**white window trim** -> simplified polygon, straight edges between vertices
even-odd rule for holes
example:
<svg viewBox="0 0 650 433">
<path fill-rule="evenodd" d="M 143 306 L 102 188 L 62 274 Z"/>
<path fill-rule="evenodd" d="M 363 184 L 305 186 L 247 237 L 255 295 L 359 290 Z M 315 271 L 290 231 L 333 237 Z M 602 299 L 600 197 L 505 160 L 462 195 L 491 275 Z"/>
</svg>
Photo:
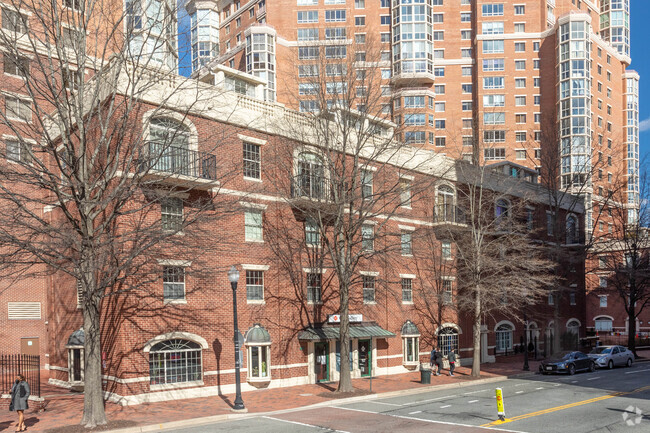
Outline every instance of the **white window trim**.
<svg viewBox="0 0 650 433">
<path fill-rule="evenodd" d="M 405 231 L 412 232 L 416 230 L 416 228 L 412 226 L 398 225 L 398 228 L 401 230 Z"/>
<path fill-rule="evenodd" d="M 240 201 L 239 203 L 242 207 L 250 209 L 260 210 L 265 211 L 268 207 L 268 205 L 264 204 L 255 203 L 249 202 L 244 202 Z"/>
<path fill-rule="evenodd" d="M 405 279 L 415 279 L 417 278 L 415 274 L 399 274 L 399 277 Z"/>
<path fill-rule="evenodd" d="M 248 136 L 241 134 L 237 134 L 237 137 L 243 141 L 249 142 L 253 144 L 262 145 L 263 145 L 267 144 L 267 140 L 257 138 Z"/>
<path fill-rule="evenodd" d="M 269 270 L 270 266 L 268 265 L 245 264 L 244 264 L 240 265 L 243 270 L 250 270 L 265 271 Z"/>
<path fill-rule="evenodd" d="M 303 272 L 308 273 L 316 273 L 325 274 L 327 271 L 327 269 L 309 268 L 303 268 Z"/>
<path fill-rule="evenodd" d="M 162 266 L 166 266 L 185 267 L 189 267 L 192 265 L 192 261 L 181 260 L 165 259 L 157 259 L 157 263 Z"/>
<path fill-rule="evenodd" d="M 370 276 L 375 277 L 379 276 L 380 273 L 379 272 L 371 271 L 359 271 L 359 274 L 365 276 Z"/>
</svg>

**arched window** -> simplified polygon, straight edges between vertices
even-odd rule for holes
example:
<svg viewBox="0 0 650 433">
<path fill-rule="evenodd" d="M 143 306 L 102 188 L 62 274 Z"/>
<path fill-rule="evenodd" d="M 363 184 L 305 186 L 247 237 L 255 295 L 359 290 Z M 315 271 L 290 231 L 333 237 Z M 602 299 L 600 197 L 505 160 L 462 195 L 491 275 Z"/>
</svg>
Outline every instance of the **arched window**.
<svg viewBox="0 0 650 433">
<path fill-rule="evenodd" d="M 578 242 L 578 222 L 576 216 L 572 215 L 569 215 L 566 220 L 566 244 L 573 244 Z"/>
<path fill-rule="evenodd" d="M 449 185 L 442 185 L 438 187 L 436 202 L 436 210 L 435 214 L 437 222 L 455 222 L 455 205 L 454 207 L 455 195 L 454 191 Z"/>
<path fill-rule="evenodd" d="M 595 319 L 595 331 L 600 332 L 611 332 L 613 328 L 613 322 L 611 318 L 607 317 L 599 317 Z"/>
<path fill-rule="evenodd" d="M 245 344 L 247 348 L 247 380 L 250 382 L 263 382 L 270 381 L 271 377 L 270 362 L 271 357 L 270 354 L 271 338 L 269 332 L 259 324 L 254 324 L 246 333 L 245 340 Z"/>
<path fill-rule="evenodd" d="M 189 145 L 190 131 L 188 127 L 174 120 L 166 118 L 154 118 L 150 120 L 149 131 L 149 154 L 152 159 L 152 169 L 172 173 L 176 173 L 186 175 L 195 175 L 193 168 L 196 162 L 192 161 Z"/>
<path fill-rule="evenodd" d="M 567 332 L 577 335 L 579 335 L 580 324 L 578 320 L 574 319 L 570 319 L 566 324 Z"/>
<path fill-rule="evenodd" d="M 496 329 L 496 351 L 504 351 L 512 349 L 513 341 L 513 333 L 514 329 L 512 325 L 508 324 L 500 324 Z"/>
<path fill-rule="evenodd" d="M 408 368 L 419 364 L 419 341 L 420 333 L 416 325 L 408 319 L 401 328 L 401 335 L 403 342 L 403 365 Z"/>
<path fill-rule="evenodd" d="M 509 204 L 507 200 L 503 199 L 498 199 L 496 202 L 495 210 L 495 214 L 496 218 L 500 220 L 504 220 L 508 218 L 509 214 Z"/>
<path fill-rule="evenodd" d="M 453 327 L 449 326 L 441 328 L 438 332 L 438 336 L 437 340 L 438 346 L 438 350 L 442 352 L 446 356 L 453 348 L 458 354 L 458 330 Z"/>
<path fill-rule="evenodd" d="M 305 152 L 299 155 L 297 169 L 297 175 L 293 186 L 294 196 L 303 197 L 307 197 L 315 199 L 322 199 L 326 197 L 326 187 L 324 166 L 321 158 L 317 154 Z"/>
<path fill-rule="evenodd" d="M 179 339 L 169 339 L 158 343 L 151 347 L 149 352 L 150 382 L 151 385 L 169 384 L 200 381 L 202 380 L 202 351 L 201 346 L 197 343 L 189 340 Z"/>
</svg>

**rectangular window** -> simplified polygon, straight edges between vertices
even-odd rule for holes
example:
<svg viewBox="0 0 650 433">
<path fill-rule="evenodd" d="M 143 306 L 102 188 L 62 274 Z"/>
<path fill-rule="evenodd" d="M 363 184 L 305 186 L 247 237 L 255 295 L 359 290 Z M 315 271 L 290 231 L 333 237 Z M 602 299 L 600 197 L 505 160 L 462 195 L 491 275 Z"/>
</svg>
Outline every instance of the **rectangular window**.
<svg viewBox="0 0 650 433">
<path fill-rule="evenodd" d="M 462 111 L 471 111 L 472 109 L 472 101 L 461 101 L 461 107 Z"/>
<path fill-rule="evenodd" d="M 504 40 L 484 40 L 482 45 L 483 47 L 483 53 L 486 54 L 500 53 L 504 53 Z"/>
<path fill-rule="evenodd" d="M 245 241 L 263 241 L 262 216 L 262 210 L 257 210 L 250 209 L 245 211 Z"/>
<path fill-rule="evenodd" d="M 76 49 L 79 44 L 84 40 L 81 36 L 83 33 L 75 29 L 64 27 L 62 30 L 63 46 L 69 49 Z"/>
<path fill-rule="evenodd" d="M 183 222 L 183 199 L 171 197 L 164 200 L 161 204 L 161 219 L 162 229 L 165 231 L 176 232 L 181 230 Z"/>
<path fill-rule="evenodd" d="M 525 23 L 515 23 L 514 25 L 514 29 L 515 33 L 524 33 L 525 31 Z"/>
<path fill-rule="evenodd" d="M 526 78 L 515 78 L 515 88 L 525 88 L 526 86 Z"/>
<path fill-rule="evenodd" d="M 373 172 L 370 170 L 361 169 L 361 189 L 362 187 L 361 193 L 363 198 L 368 200 L 372 198 L 373 192 Z"/>
<path fill-rule="evenodd" d="M 503 4 L 483 4 L 482 7 L 482 16 L 486 17 L 493 16 L 503 16 L 504 12 Z"/>
<path fill-rule="evenodd" d="M 9 139 L 10 140 L 6 140 L 6 154 L 7 160 L 22 163 L 31 163 L 31 146 L 27 143 Z"/>
<path fill-rule="evenodd" d="M 6 53 L 2 55 L 3 59 L 4 73 L 22 77 L 23 78 L 28 78 L 30 74 L 29 73 L 29 59 L 25 57 L 16 57 Z"/>
<path fill-rule="evenodd" d="M 516 42 L 515 45 L 515 52 L 524 52 L 525 50 L 525 42 Z"/>
<path fill-rule="evenodd" d="M 310 303 L 321 303 L 321 273 L 307 273 L 307 301 Z"/>
<path fill-rule="evenodd" d="M 484 89 L 503 89 L 504 87 L 504 77 L 498 77 L 494 76 L 496 77 L 484 77 L 483 80 L 483 85 Z"/>
<path fill-rule="evenodd" d="M 365 7 L 365 0 L 355 0 L 355 8 L 358 9 L 364 9 Z"/>
<path fill-rule="evenodd" d="M 518 70 L 525 70 L 526 68 L 526 61 L 524 60 L 519 60 L 515 61 L 515 69 Z"/>
<path fill-rule="evenodd" d="M 453 303 L 453 281 L 449 279 L 443 279 L 442 281 L 443 297 L 443 302 L 445 305 L 449 305 Z"/>
<path fill-rule="evenodd" d="M 442 259 L 452 259 L 451 242 L 448 242 L 444 241 L 441 244 L 441 253 Z"/>
<path fill-rule="evenodd" d="M 526 123 L 526 114 L 521 113 L 519 114 L 515 114 L 515 117 L 516 123 L 523 124 L 521 123 Z"/>
<path fill-rule="evenodd" d="M 369 276 L 365 275 L 361 278 L 363 279 L 362 285 L 363 283 L 363 299 L 364 303 L 375 303 L 375 276 Z"/>
<path fill-rule="evenodd" d="M 318 21 L 318 11 L 311 10 L 309 11 L 298 11 L 297 16 L 297 21 L 299 24 L 304 23 L 317 23 Z"/>
<path fill-rule="evenodd" d="M 517 149 L 519 150 L 515 150 L 516 159 L 519 160 L 525 160 L 527 157 L 527 151 L 524 149 Z"/>
<path fill-rule="evenodd" d="M 401 206 L 411 208 L 411 181 L 408 179 L 400 178 L 399 182 L 400 188 L 400 194 Z"/>
<path fill-rule="evenodd" d="M 445 119 L 436 119 L 435 122 L 435 128 L 440 129 L 445 129 L 446 125 L 446 123 Z"/>
<path fill-rule="evenodd" d="M 319 54 L 319 47 L 316 47 L 310 46 L 308 47 L 299 47 L 298 50 L 298 59 L 301 60 L 310 59 L 314 59 L 318 58 Z"/>
<path fill-rule="evenodd" d="M 5 107 L 6 117 L 9 119 L 22 121 L 26 122 L 30 122 L 32 119 L 32 114 L 31 103 L 30 101 L 11 96 L 5 95 Z"/>
<path fill-rule="evenodd" d="M 180 300 L 185 299 L 185 271 L 183 267 L 177 266 L 163 266 L 163 300 Z"/>
<path fill-rule="evenodd" d="M 401 278 L 402 297 L 402 301 L 406 303 L 409 303 L 413 302 L 412 287 L 412 279 L 410 278 Z"/>
<path fill-rule="evenodd" d="M 446 137 L 435 137 L 435 146 L 438 147 L 445 147 L 446 145 Z"/>
<path fill-rule="evenodd" d="M 515 96 L 515 106 L 525 106 L 526 104 L 526 96 Z"/>
<path fill-rule="evenodd" d="M 256 179 L 261 179 L 261 161 L 260 152 L 261 146 L 255 144 L 244 142 L 243 145 L 243 165 L 244 177 Z"/>
<path fill-rule="evenodd" d="M 492 95 L 484 95 L 483 98 L 483 106 L 486 107 L 501 107 L 505 106 L 505 95 L 501 94 L 494 94 Z"/>
<path fill-rule="evenodd" d="M 483 114 L 484 120 L 483 124 L 490 125 L 501 124 L 505 124 L 505 112 L 487 112 Z"/>
<path fill-rule="evenodd" d="M 525 5 L 515 5 L 514 8 L 515 15 L 524 15 L 525 13 Z"/>
<path fill-rule="evenodd" d="M 461 30 L 461 40 L 471 40 L 471 30 Z"/>
<path fill-rule="evenodd" d="M 504 32 L 504 22 L 500 21 L 496 21 L 492 22 L 482 22 L 482 34 L 486 35 L 490 35 L 503 34 Z"/>
<path fill-rule="evenodd" d="M 463 93 L 472 93 L 472 84 L 461 84 L 461 88 Z"/>
<path fill-rule="evenodd" d="M 246 285 L 247 301 L 264 301 L 264 271 L 258 270 L 246 270 Z"/>
<path fill-rule="evenodd" d="M 444 112 L 446 107 L 446 106 L 445 102 L 436 102 L 435 105 L 435 112 Z"/>
<path fill-rule="evenodd" d="M 314 41 L 319 39 L 319 29 L 315 28 L 305 28 L 303 29 L 298 29 L 297 32 L 297 40 L 300 41 Z"/>
<path fill-rule="evenodd" d="M 463 12 L 460 14 L 461 20 L 461 22 L 471 22 L 471 12 Z"/>
<path fill-rule="evenodd" d="M 412 254 L 412 232 L 408 231 L 403 231 L 401 234 L 401 254 L 404 256 L 411 256 Z"/>
<path fill-rule="evenodd" d="M 496 71 L 503 71 L 505 68 L 505 63 L 503 58 L 499 58 L 495 59 L 484 59 L 483 62 L 483 71 L 487 72 Z"/>
<path fill-rule="evenodd" d="M 346 10 L 326 10 L 325 13 L 325 22 L 342 22 L 346 21 Z"/>
<path fill-rule="evenodd" d="M 525 142 L 526 140 L 526 132 L 520 131 L 516 131 L 515 134 L 516 142 Z"/>
<path fill-rule="evenodd" d="M 487 143 L 501 142 L 505 142 L 505 132 L 507 131 L 501 130 L 492 130 L 490 131 L 484 131 L 484 141 Z"/>
<path fill-rule="evenodd" d="M 362 241 L 362 247 L 363 251 L 374 251 L 374 226 L 370 224 L 364 224 L 361 229 Z"/>
<path fill-rule="evenodd" d="M 390 15 L 381 15 L 380 18 L 380 24 L 383 25 L 390 25 Z"/>
<path fill-rule="evenodd" d="M 488 149 L 484 149 L 484 158 L 486 161 L 491 160 L 501 160 L 505 159 L 505 148 L 486 148 Z"/>
<path fill-rule="evenodd" d="M 365 16 L 355 16 L 355 26 L 365 26 Z"/>
<path fill-rule="evenodd" d="M 320 232 L 318 223 L 315 219 L 311 218 L 307 218 L 305 221 L 305 241 L 308 246 L 320 246 Z"/>
<path fill-rule="evenodd" d="M 599 306 L 602 308 L 606 308 L 607 306 L 607 296 L 599 296 Z"/>
<path fill-rule="evenodd" d="M 2 28 L 14 33 L 21 34 L 25 34 L 27 31 L 27 25 L 28 21 L 27 17 L 14 10 L 10 10 L 6 8 L 2 8 Z"/>
</svg>

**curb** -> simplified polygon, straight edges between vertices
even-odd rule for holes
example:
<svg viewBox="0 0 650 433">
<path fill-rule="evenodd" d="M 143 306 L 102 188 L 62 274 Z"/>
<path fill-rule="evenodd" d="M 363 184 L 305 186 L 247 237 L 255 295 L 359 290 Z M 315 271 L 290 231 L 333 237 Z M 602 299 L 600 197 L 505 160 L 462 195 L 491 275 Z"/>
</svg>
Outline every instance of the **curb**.
<svg viewBox="0 0 650 433">
<path fill-rule="evenodd" d="M 439 390 L 459 388 L 490 383 L 510 379 L 535 375 L 534 371 L 506 376 L 501 376 L 425 387 L 365 395 L 340 399 L 333 399 L 305 406 L 264 412 L 223 414 L 164 423 L 140 426 L 105 431 L 104 433 L 141 433 L 166 430 L 174 428 L 182 428 L 193 427 L 231 420 L 276 415 L 291 412 L 295 412 L 350 403 L 366 401 L 377 399 L 419 394 Z"/>
</svg>

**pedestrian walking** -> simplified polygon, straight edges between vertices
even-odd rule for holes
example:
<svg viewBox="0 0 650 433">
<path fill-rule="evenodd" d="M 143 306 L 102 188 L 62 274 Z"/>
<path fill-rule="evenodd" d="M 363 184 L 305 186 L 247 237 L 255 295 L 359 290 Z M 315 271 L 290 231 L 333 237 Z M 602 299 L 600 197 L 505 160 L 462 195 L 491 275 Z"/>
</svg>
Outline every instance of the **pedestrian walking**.
<svg viewBox="0 0 650 433">
<path fill-rule="evenodd" d="M 448 357 L 448 358 L 450 369 L 449 374 L 450 376 L 454 376 L 455 365 L 456 359 L 455 349 L 453 349 L 449 352 Z"/>
<path fill-rule="evenodd" d="M 30 395 L 30 388 L 23 374 L 18 374 L 10 392 L 11 400 L 9 410 L 18 412 L 18 422 L 16 425 L 17 429 L 16 432 L 23 432 L 27 430 L 24 422 L 24 411 L 29 408 L 28 403 L 28 399 Z"/>
<path fill-rule="evenodd" d="M 438 369 L 437 370 L 436 375 L 439 376 L 443 368 L 443 355 L 441 351 L 436 351 L 436 354 L 435 361 Z"/>
</svg>

